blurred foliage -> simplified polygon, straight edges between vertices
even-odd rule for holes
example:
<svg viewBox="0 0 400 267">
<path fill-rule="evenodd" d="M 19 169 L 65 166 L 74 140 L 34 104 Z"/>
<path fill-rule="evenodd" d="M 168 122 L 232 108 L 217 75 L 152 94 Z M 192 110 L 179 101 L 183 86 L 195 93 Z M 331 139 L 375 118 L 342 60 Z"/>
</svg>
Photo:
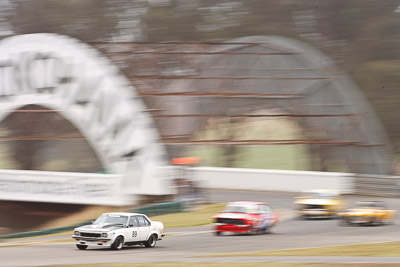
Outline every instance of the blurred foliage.
<svg viewBox="0 0 400 267">
<path fill-rule="evenodd" d="M 340 66 L 351 75 L 366 93 L 369 100 L 377 112 L 393 143 L 396 152 L 400 153 L 400 126 L 396 110 L 400 102 L 400 93 L 398 73 L 398 64 L 392 60 L 399 57 L 400 35 L 399 27 L 400 3 L 396 1 L 357 0 L 353 1 L 340 0 L 312 1 L 301 0 L 295 1 L 290 0 L 282 1 L 275 0 L 269 1 L 252 0 L 222 1 L 211 0 L 201 1 L 176 1 L 170 0 L 158 5 L 150 6 L 143 20 L 143 27 L 144 35 L 147 41 L 181 41 L 214 40 L 220 41 L 238 37 L 256 35 L 279 35 L 302 40 L 325 52 Z"/>
<path fill-rule="evenodd" d="M 400 133 L 399 112 L 398 107 L 400 103 L 400 60 L 381 60 L 379 61 L 369 61 L 362 64 L 356 69 L 355 78 L 359 81 L 360 85 L 364 90 L 367 96 L 370 100 L 375 109 L 380 116 L 382 122 L 386 127 L 388 133 L 394 147 L 397 152 L 400 152 Z"/>
<path fill-rule="evenodd" d="M 47 112 L 43 113 L 39 112 L 17 112 L 10 115 L 2 122 L 0 130 L 3 136 L 11 137 L 11 139 L 0 140 L 0 155 L 2 158 L 2 168 L 9 169 L 60 171 L 93 172 L 98 172 L 103 171 L 102 165 L 86 140 L 81 138 L 75 139 L 45 140 L 41 137 L 52 136 L 80 137 L 81 135 L 77 129 L 61 115 L 55 112 Z M 46 109 L 36 105 L 28 105 L 19 110 L 41 110 Z"/>
<path fill-rule="evenodd" d="M 298 170 L 324 170 L 338 172 L 344 172 L 348 171 L 344 162 L 338 162 L 334 156 L 329 154 L 313 153 L 308 145 L 277 145 L 255 146 L 237 146 L 233 145 L 223 146 L 197 146 L 190 147 L 186 154 L 196 156 L 202 159 L 201 166 L 224 167 L 248 168 L 265 169 Z M 304 138 L 302 129 L 295 120 L 283 118 L 248 118 L 240 121 L 232 122 L 227 119 L 213 119 L 208 122 L 207 126 L 194 137 L 194 140 L 221 140 L 225 139 L 238 140 L 295 140 Z M 226 148 L 231 146 L 231 150 Z"/>
<path fill-rule="evenodd" d="M 14 0 L 9 7 L 5 16 L 9 24 L 14 32 L 19 34 L 48 32 L 46 33 L 58 33 L 68 35 L 85 41 L 94 40 L 105 40 L 113 35 L 118 24 L 119 20 L 117 13 L 112 10 L 113 5 L 112 1 L 82 0 L 57 1 L 51 0 L 40 0 L 36 1 L 22 0 Z"/>
<path fill-rule="evenodd" d="M 193 147 L 186 153 L 202 158 L 202 166 L 248 168 L 271 169 L 304 170 L 309 170 L 311 165 L 309 152 L 307 146 L 297 145 L 279 145 L 257 146 L 247 146 L 227 145 L 225 146 L 197 146 Z M 211 119 L 208 123 L 206 127 L 195 136 L 194 140 L 280 140 L 278 139 L 288 140 L 303 139 L 303 134 L 301 129 L 294 120 L 278 118 L 249 118 L 245 119 L 236 119 L 236 121 L 232 121 L 228 119 Z"/>
<path fill-rule="evenodd" d="M 399 53 L 400 41 L 399 21 L 400 11 L 400 2 L 396 0 L 379 1 L 375 0 L 326 0 L 322 1 L 312 0 L 135 0 L 65 0 L 61 1 L 47 0 L 10 0 L 0 3 L 0 34 L 5 35 L 12 33 L 18 34 L 40 32 L 53 32 L 69 35 L 85 41 L 225 41 L 232 38 L 255 35 L 278 35 L 301 40 L 328 54 L 339 66 L 352 76 L 365 92 L 385 127 L 397 153 L 400 153 L 400 125 L 397 109 L 400 103 Z"/>
</svg>

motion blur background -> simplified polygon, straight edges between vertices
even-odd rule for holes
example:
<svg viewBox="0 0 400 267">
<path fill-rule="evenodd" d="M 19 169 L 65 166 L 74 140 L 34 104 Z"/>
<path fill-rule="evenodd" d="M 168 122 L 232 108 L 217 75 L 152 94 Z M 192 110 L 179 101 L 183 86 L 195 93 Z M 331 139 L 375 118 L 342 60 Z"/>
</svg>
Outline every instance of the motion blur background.
<svg viewBox="0 0 400 267">
<path fill-rule="evenodd" d="M 1 2 L 1 36 L 44 32 L 65 34 L 93 44 L 122 69 L 143 96 L 163 135 L 169 138 L 169 142 L 174 139 L 197 140 L 211 139 L 228 140 L 236 139 L 267 140 L 311 139 L 293 117 L 213 117 L 203 118 L 190 129 L 171 130 L 177 118 L 156 116 L 172 114 L 168 108 L 177 102 L 200 101 L 200 98 L 182 96 L 174 97 L 150 94 L 145 92 L 166 92 L 172 85 L 186 92 L 192 88 L 183 88 L 188 76 L 198 75 L 198 60 L 217 48 L 217 43 L 230 41 L 234 38 L 259 35 L 288 37 L 308 44 L 326 54 L 339 69 L 350 76 L 359 86 L 381 121 L 388 136 L 397 162 L 400 150 L 400 129 L 397 107 L 400 103 L 399 52 L 400 32 L 398 28 L 400 12 L 399 0 L 379 1 L 372 0 L 348 1 L 343 0 L 321 1 L 263 1 L 169 0 L 123 1 L 116 0 L 54 1 L 49 0 L 27 1 L 5 1 Z M 29 140 L 32 136 L 68 136 L 79 135 L 67 121 L 55 113 L 15 113 L 1 124 L 1 151 L 0 168 L 7 169 L 43 170 L 89 172 L 102 172 L 102 167 L 84 140 L 49 139 Z M 306 142 L 302 144 L 235 146 L 215 146 L 215 143 L 207 146 L 170 145 L 169 151 L 172 157 L 188 155 L 201 157 L 203 165 L 212 166 L 333 171 L 349 171 L 345 164 L 336 157 Z M 235 81 L 225 87 L 216 81 L 206 90 L 216 92 L 232 89 L 237 93 L 249 93 L 249 88 Z M 244 111 L 236 112 L 228 102 L 224 107 L 227 114 L 250 115 Z M 184 106 L 180 114 L 204 114 L 204 108 L 194 111 Z M 262 114 L 281 114 L 280 110 L 262 108 Z M 6 136 L 26 136 L 25 140 L 9 140 Z M 280 62 L 267 64 L 266 68 L 281 67 Z M 396 163 L 390 168 L 392 173 L 400 173 Z M 286 64 L 287 72 L 300 66 Z M 245 76 L 248 70 L 234 73 L 237 77 Z M 172 41 L 178 43 L 168 44 L 159 43 Z M 197 86 L 196 91 L 205 90 Z M 238 101 L 250 101 L 246 98 Z M 27 107 L 30 111 L 36 107 Z"/>
<path fill-rule="evenodd" d="M 1 0 L 0 5 L 0 33 L 2 37 L 31 33 L 59 33 L 79 39 L 94 46 L 113 61 L 132 82 L 144 100 L 161 134 L 161 142 L 166 145 L 170 158 L 189 156 L 200 157 L 202 166 L 295 170 L 351 172 L 393 175 L 400 175 L 400 128 L 398 108 L 400 101 L 400 33 L 399 29 L 400 5 L 399 0 L 327 0 L 323 1 L 305 0 L 140 0 L 134 1 L 112 0 L 66 0 L 62 1 L 42 0 Z M 0 124 L 0 169 L 7 169 L 102 173 L 106 172 L 87 142 L 72 124 L 55 112 L 32 112 L 39 106 L 25 106 L 26 112 L 15 112 Z M 369 152 L 372 157 L 363 159 Z M 261 42 L 266 44 L 260 46 L 254 45 Z M 339 97 L 331 92 L 338 91 Z"/>
</svg>

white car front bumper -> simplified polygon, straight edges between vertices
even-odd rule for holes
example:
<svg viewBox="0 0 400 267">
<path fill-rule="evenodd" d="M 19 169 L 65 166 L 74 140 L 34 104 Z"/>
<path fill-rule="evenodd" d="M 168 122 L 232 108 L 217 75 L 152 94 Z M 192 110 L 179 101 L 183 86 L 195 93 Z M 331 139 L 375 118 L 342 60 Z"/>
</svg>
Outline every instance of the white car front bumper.
<svg viewBox="0 0 400 267">
<path fill-rule="evenodd" d="M 100 237 L 99 238 L 95 237 L 86 237 L 73 235 L 72 238 L 76 240 L 76 244 L 82 245 L 97 246 L 103 246 L 101 247 L 107 246 L 111 246 L 114 240 L 113 239 Z"/>
</svg>

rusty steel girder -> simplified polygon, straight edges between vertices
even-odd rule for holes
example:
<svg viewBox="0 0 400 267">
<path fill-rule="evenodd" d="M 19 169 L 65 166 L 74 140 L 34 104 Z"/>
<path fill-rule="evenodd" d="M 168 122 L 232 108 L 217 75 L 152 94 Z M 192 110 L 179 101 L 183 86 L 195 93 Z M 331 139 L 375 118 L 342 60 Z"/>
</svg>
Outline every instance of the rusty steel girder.
<svg viewBox="0 0 400 267">
<path fill-rule="evenodd" d="M 163 137 L 162 141 L 169 146 L 206 145 L 240 145 L 307 144 L 323 157 L 325 153 L 331 153 L 345 162 L 350 172 L 387 175 L 392 173 L 392 152 L 390 143 L 382 126 L 360 90 L 345 73 L 339 71 L 332 60 L 315 49 L 298 41 L 286 38 L 257 36 L 240 38 L 223 43 L 211 42 L 162 42 L 158 43 L 142 42 L 92 43 L 118 64 L 137 87 L 140 96 L 144 98 L 150 110 L 158 110 L 151 113 Z M 201 140 L 193 141 L 193 137 L 206 123 L 211 118 L 231 118 L 286 117 L 296 120 L 302 128 L 306 138 L 299 140 Z M 276 111 L 270 114 L 261 112 L 271 108 Z"/>
</svg>

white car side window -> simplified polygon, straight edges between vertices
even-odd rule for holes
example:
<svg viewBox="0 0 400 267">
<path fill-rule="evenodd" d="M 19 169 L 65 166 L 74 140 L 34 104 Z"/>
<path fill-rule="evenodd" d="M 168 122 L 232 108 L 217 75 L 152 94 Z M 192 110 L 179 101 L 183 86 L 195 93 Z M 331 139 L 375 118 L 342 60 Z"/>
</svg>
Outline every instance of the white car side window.
<svg viewBox="0 0 400 267">
<path fill-rule="evenodd" d="M 148 221 L 147 221 L 145 217 L 141 216 L 138 216 L 139 226 L 141 227 L 145 227 L 150 225 Z"/>
<path fill-rule="evenodd" d="M 129 227 L 137 227 L 139 226 L 136 216 L 131 216 L 129 222 Z"/>
</svg>

